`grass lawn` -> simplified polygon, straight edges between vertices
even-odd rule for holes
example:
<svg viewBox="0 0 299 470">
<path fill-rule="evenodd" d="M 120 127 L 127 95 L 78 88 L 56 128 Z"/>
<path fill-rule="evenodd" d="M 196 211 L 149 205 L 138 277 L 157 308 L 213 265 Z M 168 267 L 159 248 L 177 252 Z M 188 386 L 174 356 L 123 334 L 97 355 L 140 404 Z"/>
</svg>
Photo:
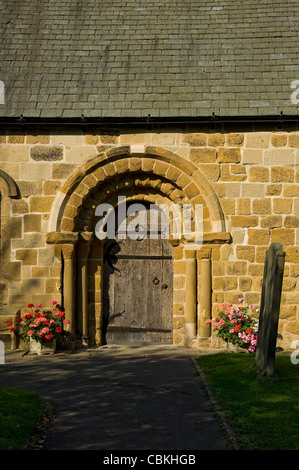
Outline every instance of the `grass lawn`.
<svg viewBox="0 0 299 470">
<path fill-rule="evenodd" d="M 24 449 L 30 438 L 38 439 L 42 432 L 42 428 L 45 423 L 46 418 L 45 411 L 45 404 L 41 397 L 36 394 L 12 388 L 0 387 L 0 450 L 20 450 Z"/>
<path fill-rule="evenodd" d="M 243 450 L 299 450 L 299 365 L 292 364 L 289 356 L 282 356 L 276 355 L 275 364 L 276 377 L 272 378 L 262 377 L 255 368 L 254 355 L 241 353 L 231 353 L 199 356 L 195 359 L 204 373 L 213 396 L 222 410 L 226 420 L 233 430 L 238 440 L 239 448 Z"/>
</svg>

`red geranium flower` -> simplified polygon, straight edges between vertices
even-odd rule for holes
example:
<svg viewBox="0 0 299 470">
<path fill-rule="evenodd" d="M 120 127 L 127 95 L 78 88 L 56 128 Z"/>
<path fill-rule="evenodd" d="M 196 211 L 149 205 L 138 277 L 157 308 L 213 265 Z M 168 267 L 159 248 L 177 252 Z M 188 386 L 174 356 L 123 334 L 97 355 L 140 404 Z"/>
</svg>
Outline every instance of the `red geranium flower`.
<svg viewBox="0 0 299 470">
<path fill-rule="evenodd" d="M 34 304 L 30 303 L 27 305 L 27 308 L 31 308 L 34 307 Z"/>
<path fill-rule="evenodd" d="M 236 332 L 241 329 L 241 325 L 237 325 L 236 324 L 235 329 Z"/>
</svg>

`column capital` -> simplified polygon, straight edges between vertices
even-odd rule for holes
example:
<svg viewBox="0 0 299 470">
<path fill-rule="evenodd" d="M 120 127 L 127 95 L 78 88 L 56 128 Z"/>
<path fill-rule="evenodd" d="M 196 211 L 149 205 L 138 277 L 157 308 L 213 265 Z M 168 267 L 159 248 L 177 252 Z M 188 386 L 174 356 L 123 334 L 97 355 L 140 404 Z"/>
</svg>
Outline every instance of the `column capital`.
<svg viewBox="0 0 299 470">
<path fill-rule="evenodd" d="M 64 259 L 74 259 L 76 254 L 75 249 L 75 244 L 71 243 L 67 243 L 69 244 L 62 244 L 61 246 L 62 254 Z"/>
</svg>

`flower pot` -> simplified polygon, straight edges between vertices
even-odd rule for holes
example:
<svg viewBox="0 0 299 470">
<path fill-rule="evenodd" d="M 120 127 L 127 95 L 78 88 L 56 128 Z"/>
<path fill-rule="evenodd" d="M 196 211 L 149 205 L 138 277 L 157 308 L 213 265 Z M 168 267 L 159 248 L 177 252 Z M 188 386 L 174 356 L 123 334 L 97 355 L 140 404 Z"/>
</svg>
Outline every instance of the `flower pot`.
<svg viewBox="0 0 299 470">
<path fill-rule="evenodd" d="M 56 340 L 50 341 L 47 343 L 42 343 L 31 338 L 30 339 L 30 353 L 39 355 L 48 354 L 54 354 L 56 350 Z"/>
</svg>

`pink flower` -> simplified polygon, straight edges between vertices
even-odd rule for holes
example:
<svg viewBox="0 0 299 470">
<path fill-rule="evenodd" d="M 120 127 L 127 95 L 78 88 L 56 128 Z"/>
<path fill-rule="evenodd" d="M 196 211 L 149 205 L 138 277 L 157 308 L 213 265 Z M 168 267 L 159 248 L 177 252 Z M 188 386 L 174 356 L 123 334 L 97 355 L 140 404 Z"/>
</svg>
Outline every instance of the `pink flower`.
<svg viewBox="0 0 299 470">
<path fill-rule="evenodd" d="M 51 302 L 52 305 L 56 305 L 57 303 L 57 301 L 53 300 Z"/>
<path fill-rule="evenodd" d="M 254 304 L 250 304 L 249 306 L 252 310 L 253 308 L 254 310 L 255 306 Z"/>
<path fill-rule="evenodd" d="M 67 318 L 65 321 L 66 324 L 70 324 L 70 322 Z"/>
<path fill-rule="evenodd" d="M 27 336 L 33 336 L 31 335 L 35 332 L 32 330 L 28 330 L 27 334 L 29 335 Z"/>
<path fill-rule="evenodd" d="M 246 298 L 240 297 L 238 300 L 239 303 L 242 303 L 245 299 Z"/>
<path fill-rule="evenodd" d="M 41 307 L 43 305 L 41 304 L 37 304 L 38 307 Z"/>
<path fill-rule="evenodd" d="M 213 322 L 211 321 L 213 320 L 209 319 L 207 321 L 206 319 L 206 324 L 209 324 Z"/>
</svg>

